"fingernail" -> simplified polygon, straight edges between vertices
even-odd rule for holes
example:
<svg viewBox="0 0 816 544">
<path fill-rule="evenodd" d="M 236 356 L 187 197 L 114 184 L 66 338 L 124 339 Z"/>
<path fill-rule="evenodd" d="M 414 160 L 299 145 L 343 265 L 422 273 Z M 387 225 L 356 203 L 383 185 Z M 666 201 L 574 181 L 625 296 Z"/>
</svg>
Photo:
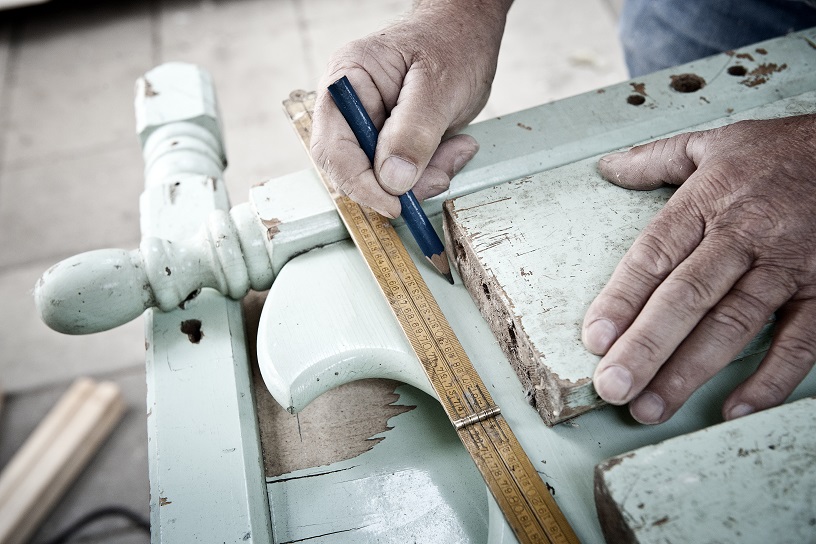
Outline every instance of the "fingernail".
<svg viewBox="0 0 816 544">
<path fill-rule="evenodd" d="M 740 403 L 735 406 L 729 410 L 728 415 L 728 420 L 734 419 L 748 415 L 754 412 L 756 410 L 751 406 L 744 403 Z"/>
<path fill-rule="evenodd" d="M 380 170 L 380 180 L 387 189 L 397 194 L 401 194 L 407 191 L 413 186 L 417 172 L 416 166 L 400 157 L 392 156 L 385 160 Z"/>
<path fill-rule="evenodd" d="M 584 328 L 582 336 L 582 340 L 585 346 L 594 354 L 601 355 L 606 353 L 618 337 L 617 329 L 611 321 L 605 318 L 601 318 L 594 321 Z"/>
<path fill-rule="evenodd" d="M 631 373 L 626 369 L 617 365 L 612 365 L 603 370 L 594 380 L 594 384 L 596 391 L 602 399 L 613 404 L 621 404 L 625 402 L 633 384 L 633 379 Z"/>
<path fill-rule="evenodd" d="M 630 405 L 630 414 L 639 422 L 645 424 L 652 424 L 659 423 L 665 410 L 665 401 L 658 395 L 649 391 L 645 391 L 633 400 Z"/>
</svg>

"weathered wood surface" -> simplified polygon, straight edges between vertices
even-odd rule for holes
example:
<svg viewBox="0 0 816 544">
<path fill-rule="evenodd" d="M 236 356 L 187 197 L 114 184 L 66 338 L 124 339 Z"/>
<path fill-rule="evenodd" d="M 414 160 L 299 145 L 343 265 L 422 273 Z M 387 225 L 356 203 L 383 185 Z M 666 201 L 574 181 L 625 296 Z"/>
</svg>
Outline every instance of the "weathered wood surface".
<svg viewBox="0 0 816 544">
<path fill-rule="evenodd" d="M 584 313 L 635 238 L 672 195 L 670 187 L 641 192 L 622 189 L 602 179 L 596 169 L 598 156 L 445 202 L 445 244 L 465 284 L 523 384 L 525 396 L 549 426 L 604 404 L 592 387 L 592 375 L 599 359 L 584 348 L 580 336 Z M 810 92 L 689 129 L 711 128 L 742 119 L 776 117 L 816 111 L 816 93 Z M 766 328 L 737 358 L 767 350 L 770 331 Z"/>
<path fill-rule="evenodd" d="M 683 542 L 728 544 L 749 542 L 802 543 L 816 539 L 816 406 L 816 398 L 807 398 L 796 402 L 734 420 L 609 459 L 597 466 L 595 472 L 595 496 L 598 513 L 607 541 L 618 543 L 650 543 Z"/>
</svg>

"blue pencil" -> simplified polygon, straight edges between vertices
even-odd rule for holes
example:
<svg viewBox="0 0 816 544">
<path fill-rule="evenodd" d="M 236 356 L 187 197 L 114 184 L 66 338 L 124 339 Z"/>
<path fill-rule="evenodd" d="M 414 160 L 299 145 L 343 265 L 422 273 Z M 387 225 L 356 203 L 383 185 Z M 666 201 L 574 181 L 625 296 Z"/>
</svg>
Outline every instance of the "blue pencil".
<svg viewBox="0 0 816 544">
<path fill-rule="evenodd" d="M 399 197 L 402 208 L 402 216 L 411 233 L 425 256 L 438 271 L 452 284 L 454 283 L 444 246 L 414 194 L 411 190 Z M 330 93 L 338 108 L 354 133 L 361 147 L 373 165 L 378 132 L 348 79 L 344 76 L 328 87 Z"/>
</svg>

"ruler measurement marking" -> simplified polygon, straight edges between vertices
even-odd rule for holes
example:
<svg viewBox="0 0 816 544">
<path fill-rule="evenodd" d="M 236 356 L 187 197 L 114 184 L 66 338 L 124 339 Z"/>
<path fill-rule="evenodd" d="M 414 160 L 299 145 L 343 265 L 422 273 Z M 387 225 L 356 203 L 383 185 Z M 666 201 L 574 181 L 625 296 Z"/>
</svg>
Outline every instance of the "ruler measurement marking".
<svg viewBox="0 0 816 544">
<path fill-rule="evenodd" d="M 451 388 L 460 389 L 457 393 L 467 392 L 469 388 L 461 384 L 463 375 L 470 379 L 469 373 L 456 373 L 454 368 L 462 366 L 456 350 L 456 346 L 448 346 L 445 338 L 434 334 L 434 329 L 441 329 L 434 311 L 441 312 L 435 304 L 421 290 L 406 264 L 403 256 L 390 237 L 397 235 L 391 226 L 380 222 L 380 225 L 372 225 L 373 234 L 383 234 L 386 238 L 373 236 L 367 248 L 374 253 L 380 250 L 384 251 L 386 259 L 393 265 L 393 269 L 403 273 L 398 273 L 393 282 L 387 282 L 393 293 L 400 302 L 411 328 L 407 335 L 414 351 L 429 371 L 434 372 L 440 378 L 449 377 L 443 383 L 447 382 L 446 393 L 451 392 Z M 479 412 L 493 404 L 489 396 L 481 402 L 470 398 L 465 393 L 464 398 L 471 410 L 459 409 L 455 415 L 463 417 Z M 367 224 L 371 225 L 372 219 L 369 215 L 364 213 Z M 430 352 L 419 348 L 426 344 L 431 346 Z M 426 364 L 432 360 L 428 355 L 435 355 L 433 362 L 438 363 L 433 365 Z M 450 378 L 460 383 L 458 388 Z M 376 216 L 375 221 L 385 221 Z M 354 208 L 361 209 L 354 203 Z M 482 403 L 487 406 L 481 408 Z"/>
<path fill-rule="evenodd" d="M 342 220 L 361 252 L 422 365 L 450 420 L 473 417 L 495 408 L 492 398 L 398 236 L 388 220 L 337 193 L 323 171 L 318 168 L 318 173 L 337 207 Z M 496 414 L 458 428 L 456 432 L 473 459 L 518 539 L 524 543 L 578 542 L 575 535 L 502 415 Z M 311 134 L 311 124 L 315 93 L 296 91 L 284 104 L 294 127 L 307 149 Z"/>
</svg>

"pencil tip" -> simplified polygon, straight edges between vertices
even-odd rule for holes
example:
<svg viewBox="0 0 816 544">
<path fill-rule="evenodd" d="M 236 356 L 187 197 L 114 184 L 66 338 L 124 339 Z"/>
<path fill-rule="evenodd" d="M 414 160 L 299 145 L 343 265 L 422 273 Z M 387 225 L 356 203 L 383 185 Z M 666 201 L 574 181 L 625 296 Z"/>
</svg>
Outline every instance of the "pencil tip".
<svg viewBox="0 0 816 544">
<path fill-rule="evenodd" d="M 433 255 L 427 258 L 438 272 L 446 278 L 449 283 L 453 285 L 454 283 L 449 262 L 445 250 L 444 250 L 439 254 Z"/>
</svg>

